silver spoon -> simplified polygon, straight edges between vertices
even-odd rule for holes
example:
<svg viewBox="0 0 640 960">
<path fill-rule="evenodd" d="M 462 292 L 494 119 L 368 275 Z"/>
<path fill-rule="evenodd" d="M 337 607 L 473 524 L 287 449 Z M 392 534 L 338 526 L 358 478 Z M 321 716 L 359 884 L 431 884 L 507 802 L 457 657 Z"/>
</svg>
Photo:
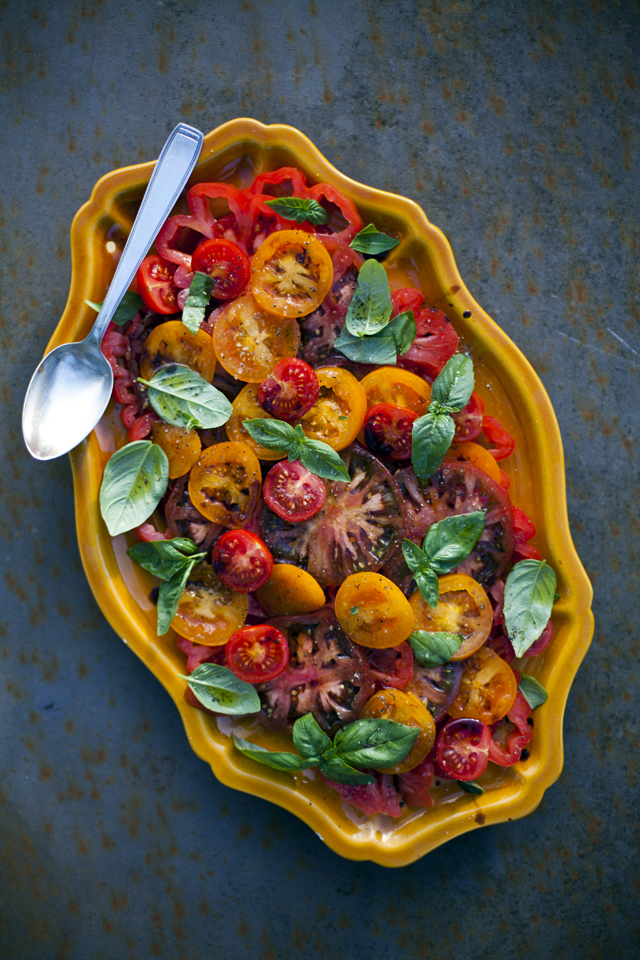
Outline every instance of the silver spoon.
<svg viewBox="0 0 640 960">
<path fill-rule="evenodd" d="M 61 345 L 52 351 L 41 361 L 30 382 L 23 406 L 22 426 L 25 443 L 30 454 L 36 459 L 44 461 L 63 455 L 79 444 L 93 429 L 106 409 L 113 388 L 113 372 L 101 349 L 101 343 L 107 327 L 142 261 L 191 174 L 201 150 L 204 135 L 198 130 L 185 124 L 179 124 L 167 140 L 160 155 L 98 317 L 89 335 L 81 342 Z"/>
</svg>

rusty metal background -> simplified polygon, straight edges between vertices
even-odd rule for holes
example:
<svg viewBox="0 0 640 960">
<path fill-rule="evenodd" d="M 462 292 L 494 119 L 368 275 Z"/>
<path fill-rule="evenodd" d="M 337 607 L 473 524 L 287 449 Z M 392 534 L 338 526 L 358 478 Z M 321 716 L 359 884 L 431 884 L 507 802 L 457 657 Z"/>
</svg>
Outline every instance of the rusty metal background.
<svg viewBox="0 0 640 960">
<path fill-rule="evenodd" d="M 243 0 L 5 0 L 0 4 L 3 44 L 0 80 L 2 180 L 0 298 L 2 397 L 2 673 L 0 956 L 12 960 L 119 960 L 126 958 L 317 958 L 355 960 L 373 954 L 393 958 L 629 958 L 638 956 L 638 672 L 640 337 L 638 242 L 640 5 L 634 0 L 376 0 Z M 151 158 L 180 117 L 206 130 L 240 114 L 299 126 L 345 174 L 414 198 L 448 237 L 470 291 L 532 360 L 552 397 L 565 441 L 570 519 L 576 543 L 595 586 L 596 636 L 567 704 L 565 772 L 532 817 L 456 839 L 412 866 L 395 872 L 339 859 L 291 815 L 219 785 L 186 744 L 179 717 L 159 685 L 105 624 L 87 588 L 76 550 L 68 463 L 35 464 L 23 452 L 18 421 L 25 386 L 66 301 L 70 271 L 68 226 L 99 176 L 118 166 Z"/>
</svg>

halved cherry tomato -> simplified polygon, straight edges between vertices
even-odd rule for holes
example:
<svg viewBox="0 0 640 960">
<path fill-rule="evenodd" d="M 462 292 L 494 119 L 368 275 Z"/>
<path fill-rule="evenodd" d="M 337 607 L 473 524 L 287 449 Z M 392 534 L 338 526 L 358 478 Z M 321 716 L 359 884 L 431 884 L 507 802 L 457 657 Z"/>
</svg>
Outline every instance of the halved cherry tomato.
<svg viewBox="0 0 640 960">
<path fill-rule="evenodd" d="M 317 581 L 307 572 L 289 564 L 274 564 L 272 575 L 265 585 L 256 591 L 256 597 L 263 611 L 269 616 L 293 616 L 310 613 L 325 606 L 325 595 Z"/>
<path fill-rule="evenodd" d="M 414 613 L 409 603 L 398 587 L 387 578 L 375 572 L 364 572 L 348 576 L 341 585 L 335 597 L 335 610 L 338 621 L 349 638 L 360 645 L 378 648 L 394 647 L 406 640 L 414 627 Z"/>
<path fill-rule="evenodd" d="M 148 309 L 160 314 L 173 314 L 179 311 L 177 300 L 179 289 L 172 279 L 177 266 L 158 255 L 152 255 L 145 258 L 137 271 L 136 278 L 139 293 L 145 305 Z"/>
<path fill-rule="evenodd" d="M 255 455 L 244 443 L 226 442 L 212 445 L 204 450 L 190 473 L 188 489 L 190 498 L 197 510 L 206 517 L 228 528 L 244 526 L 250 518 L 258 502 L 261 486 L 261 468 Z"/>
<path fill-rule="evenodd" d="M 395 647 L 385 648 L 366 648 L 366 653 L 375 682 L 377 690 L 390 687 L 396 689 L 404 689 L 412 678 L 413 665 L 414 661 L 413 651 L 409 643 L 404 642 Z"/>
<path fill-rule="evenodd" d="M 455 436 L 456 440 L 469 441 L 474 440 L 482 431 L 482 422 L 485 406 L 483 399 L 477 392 L 473 391 L 470 399 L 467 405 L 461 410 L 453 414 L 452 417 L 456 425 Z"/>
<path fill-rule="evenodd" d="M 300 342 L 300 329 L 295 321 L 271 314 L 262 309 L 251 295 L 246 295 L 233 300 L 218 317 L 214 329 L 213 340 L 217 358 L 226 371 L 239 380 L 250 382 L 260 382 L 266 378 L 280 358 L 295 356 Z"/>
<path fill-rule="evenodd" d="M 232 635 L 226 644 L 225 653 L 227 665 L 238 678 L 250 683 L 259 683 L 273 680 L 285 671 L 289 660 L 289 648 L 287 639 L 276 627 L 266 624 L 252 626 L 246 626 Z"/>
<path fill-rule="evenodd" d="M 504 726 L 504 719 L 492 727 L 492 739 L 489 748 L 489 760 L 501 766 L 510 766 L 519 761 L 524 747 L 530 741 L 532 732 L 527 720 L 531 712 L 530 705 L 519 690 L 513 704 L 507 714 L 507 719 L 515 727 L 507 731 L 502 744 L 500 735 Z"/>
<path fill-rule="evenodd" d="M 464 718 L 466 719 L 456 719 L 448 723 L 441 729 L 437 739 L 436 752 L 437 762 L 447 776 L 457 780 L 466 781 L 474 780 L 485 772 L 488 764 L 488 756 L 491 740 L 491 731 L 487 725 L 477 720 Z"/>
<path fill-rule="evenodd" d="M 512 668 L 490 648 L 482 647 L 465 660 L 460 688 L 456 698 L 449 708 L 449 715 L 454 718 L 473 718 L 489 725 L 496 722 L 506 715 L 513 705 L 517 691 L 517 683 Z"/>
<path fill-rule="evenodd" d="M 248 383 L 240 392 L 233 402 L 233 412 L 225 427 L 229 440 L 246 444 L 260 460 L 280 460 L 286 455 L 279 451 L 275 451 L 260 444 L 251 437 L 243 425 L 246 419 L 274 419 L 258 404 L 258 397 L 259 383 Z"/>
<path fill-rule="evenodd" d="M 526 513 L 519 508 L 514 506 L 513 508 L 514 528 L 514 538 L 516 543 L 523 543 L 532 539 L 536 534 L 536 528 Z"/>
<path fill-rule="evenodd" d="M 515 448 L 515 441 L 513 437 L 507 433 L 497 420 L 493 417 L 485 415 L 483 419 L 482 431 L 489 442 L 492 446 L 489 451 L 496 460 L 501 460 L 509 456 Z"/>
<path fill-rule="evenodd" d="M 217 578 L 209 563 L 200 563 L 190 574 L 171 625 L 176 632 L 195 643 L 211 646 L 219 646 L 226 643 L 231 635 L 245 622 L 249 604 L 247 595 L 233 592 Z"/>
<path fill-rule="evenodd" d="M 258 536 L 245 529 L 234 529 L 226 532 L 219 538 L 214 546 L 211 557 L 213 570 L 221 581 L 232 590 L 242 593 L 250 593 L 264 585 L 271 575 L 273 568 L 273 559 L 267 547 Z"/>
<path fill-rule="evenodd" d="M 182 428 L 160 421 L 153 423 L 151 435 L 152 441 L 160 446 L 167 455 L 169 463 L 169 478 L 174 479 L 186 475 L 197 460 L 201 451 L 201 441 L 198 433 L 194 430 L 187 431 Z"/>
<path fill-rule="evenodd" d="M 428 383 L 416 374 L 398 367 L 379 367 L 364 377 L 360 382 L 365 391 L 368 409 L 379 403 L 391 404 L 411 410 L 420 416 L 426 413 L 430 401 L 431 389 Z"/>
<path fill-rule="evenodd" d="M 338 367 L 324 367 L 316 371 L 320 387 L 317 401 L 303 417 L 300 422 L 306 436 L 325 442 L 335 450 L 339 451 L 350 445 L 356 438 L 362 426 L 367 406 L 366 395 L 360 383 L 349 371 Z"/>
<path fill-rule="evenodd" d="M 208 239 L 199 245 L 193 253 L 191 267 L 193 272 L 202 272 L 213 278 L 214 282 L 212 293 L 213 298 L 226 300 L 240 295 L 249 282 L 251 267 L 249 259 L 245 253 L 234 243 L 225 239 Z"/>
<path fill-rule="evenodd" d="M 411 596 L 410 603 L 415 615 L 415 629 L 430 632 L 447 632 L 463 636 L 465 640 L 451 659 L 462 660 L 468 657 L 482 646 L 488 637 L 493 625 L 493 610 L 489 599 L 481 585 L 467 575 L 454 573 L 439 577 L 440 595 L 437 606 L 433 608 L 429 606 L 418 590 Z"/>
<path fill-rule="evenodd" d="M 170 364 L 183 364 L 200 374 L 206 381 L 211 382 L 215 374 L 216 360 L 211 336 L 202 329 L 193 335 L 181 321 L 168 321 L 153 329 L 146 340 L 140 362 L 140 373 L 143 379 L 150 381 L 158 370 Z"/>
<path fill-rule="evenodd" d="M 319 240 L 312 235 L 301 230 L 281 230 L 270 235 L 261 245 L 253 257 L 251 273 L 251 292 L 261 308 L 271 314 L 281 317 L 295 318 L 305 316 L 315 310 L 322 302 L 331 288 L 333 277 L 333 268 L 331 257 Z"/>
<path fill-rule="evenodd" d="M 553 638 L 554 632 L 554 625 L 550 618 L 548 622 L 539 638 L 527 649 L 523 655 L 529 657 L 536 656 L 546 650 Z"/>
<path fill-rule="evenodd" d="M 309 471 L 300 461 L 283 461 L 276 464 L 268 473 L 264 483 L 263 494 L 266 503 L 280 518 L 293 522 L 299 522 L 307 520 L 317 514 L 326 501 L 327 489 L 322 479 Z"/>
<path fill-rule="evenodd" d="M 485 473 L 497 484 L 501 484 L 501 471 L 492 455 L 483 447 L 471 441 L 454 441 L 446 454 L 446 458 L 452 460 L 460 460 L 472 463 L 479 469 Z"/>
<path fill-rule="evenodd" d="M 421 306 L 424 301 L 424 297 L 421 291 L 415 288 L 401 288 L 391 293 L 393 309 L 392 316 L 396 316 L 400 313 L 405 311 L 412 310 L 415 314 Z"/>
<path fill-rule="evenodd" d="M 439 374 L 447 361 L 454 355 L 458 348 L 458 337 L 449 320 L 442 311 L 430 307 L 418 311 L 415 316 L 417 332 L 417 336 L 410 348 L 404 355 L 398 357 L 398 364 L 419 374 L 434 378 Z"/>
<path fill-rule="evenodd" d="M 364 706 L 360 714 L 360 719 L 388 719 L 413 727 L 420 727 L 420 732 L 406 758 L 394 766 L 379 769 L 384 773 L 399 774 L 411 770 L 423 761 L 430 752 L 435 741 L 436 729 L 432 716 L 419 700 L 411 694 L 398 690 L 381 690 L 373 695 Z"/>
<path fill-rule="evenodd" d="M 403 460 L 411 458 L 413 424 L 418 418 L 418 414 L 411 410 L 388 403 L 379 403 L 369 408 L 364 418 L 363 429 L 364 440 L 368 448 L 375 454 L 388 456 L 396 460 Z"/>
<path fill-rule="evenodd" d="M 280 420 L 293 421 L 301 417 L 310 410 L 318 398 L 319 390 L 319 381 L 314 369 L 302 360 L 295 358 L 289 358 L 278 361 L 268 377 L 260 384 L 258 392 L 258 404 L 270 415 Z"/>
</svg>

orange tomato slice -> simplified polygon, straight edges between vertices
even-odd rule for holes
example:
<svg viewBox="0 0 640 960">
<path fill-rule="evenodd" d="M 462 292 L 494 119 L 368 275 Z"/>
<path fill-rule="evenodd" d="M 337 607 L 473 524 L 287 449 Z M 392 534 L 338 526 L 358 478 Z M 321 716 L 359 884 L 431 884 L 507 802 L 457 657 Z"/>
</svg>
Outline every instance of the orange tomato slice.
<svg viewBox="0 0 640 960">
<path fill-rule="evenodd" d="M 380 367 L 365 376 L 360 382 L 365 391 L 368 408 L 380 403 L 388 403 L 411 410 L 421 416 L 426 413 L 430 401 L 431 391 L 429 384 L 416 374 L 399 367 Z"/>
<path fill-rule="evenodd" d="M 270 579 L 255 592 L 261 607 L 268 616 L 293 616 L 312 612 L 321 608 L 325 603 L 325 596 L 321 587 L 311 574 L 291 564 L 275 564 Z"/>
<path fill-rule="evenodd" d="M 422 762 L 432 749 L 435 739 L 436 730 L 435 723 L 430 713 L 417 697 L 412 694 L 393 689 L 386 689 L 378 692 L 371 697 L 364 706 L 360 714 L 360 719 L 377 718 L 388 719 L 421 729 L 419 734 L 406 758 L 398 764 L 388 768 L 378 768 L 388 774 L 399 774 L 409 771 Z"/>
<path fill-rule="evenodd" d="M 233 410 L 232 415 L 225 427 L 229 440 L 246 444 L 259 459 L 269 461 L 282 460 L 286 454 L 264 447 L 251 437 L 243 425 L 245 419 L 273 419 L 259 404 L 257 398 L 259 383 L 248 383 L 240 392 L 233 402 Z"/>
<path fill-rule="evenodd" d="M 239 380 L 247 382 L 260 382 L 266 378 L 279 360 L 295 356 L 300 342 L 300 329 L 296 322 L 264 311 L 252 296 L 248 295 L 233 300 L 218 317 L 214 327 L 213 341 L 217 358 L 226 371 Z"/>
<path fill-rule="evenodd" d="M 335 450 L 339 451 L 350 445 L 356 438 L 362 427 L 367 407 L 366 395 L 362 386 L 349 371 L 338 367 L 324 367 L 316 370 L 320 386 L 318 399 L 314 405 L 299 421 L 307 437 L 325 442 Z"/>
<path fill-rule="evenodd" d="M 331 258 L 323 244 L 311 234 L 301 230 L 284 230 L 274 232 L 262 243 L 253 257 L 251 277 L 251 292 L 263 310 L 280 317 L 298 318 L 310 314 L 322 303 L 331 288 L 333 280 L 333 266 Z"/>
<path fill-rule="evenodd" d="M 417 590 L 409 600 L 415 616 L 415 630 L 424 630 L 428 632 L 447 632 L 464 636 L 464 641 L 451 659 L 459 661 L 468 657 L 484 644 L 489 635 L 493 622 L 492 606 L 486 593 L 480 584 L 467 575 L 451 573 L 439 578 L 440 593 L 438 605 L 434 609 L 428 605 Z"/>
<path fill-rule="evenodd" d="M 160 446 L 166 454 L 169 462 L 169 478 L 174 479 L 184 476 L 191 468 L 197 460 L 201 451 L 201 440 L 196 430 L 187 431 L 182 428 L 158 420 L 153 424 L 151 437 L 152 441 Z"/>
<path fill-rule="evenodd" d="M 171 625 L 179 635 L 185 637 L 193 643 L 214 646 L 225 644 L 231 635 L 245 622 L 249 605 L 248 595 L 234 592 L 221 583 L 209 563 L 201 563 L 191 572 Z"/>
<path fill-rule="evenodd" d="M 399 588 L 388 578 L 374 572 L 362 572 L 347 577 L 338 590 L 335 600 L 336 616 L 344 631 L 351 640 L 361 645 L 376 648 L 395 647 L 407 639 L 414 627 L 414 613 L 408 601 Z"/>
<path fill-rule="evenodd" d="M 209 446 L 203 451 L 191 471 L 188 484 L 189 496 L 194 506 L 208 519 L 219 523 L 228 528 L 243 527 L 251 517 L 259 500 L 262 479 L 260 465 L 256 456 L 245 443 L 225 442 Z"/>
<path fill-rule="evenodd" d="M 493 480 L 500 485 L 502 484 L 501 471 L 496 460 L 489 451 L 480 445 L 472 441 L 455 441 L 444 456 L 451 460 L 460 460 L 472 463 L 486 474 Z"/>
<path fill-rule="evenodd" d="M 482 647 L 469 657 L 464 664 L 460 688 L 456 698 L 449 708 L 448 713 L 453 719 L 466 718 L 478 720 L 490 725 L 502 719 L 509 711 L 514 704 L 517 692 L 517 682 L 514 674 L 509 665 L 490 648 Z"/>
<path fill-rule="evenodd" d="M 212 381 L 215 373 L 216 359 L 211 336 L 201 329 L 193 335 L 181 321 L 168 321 L 152 330 L 146 341 L 140 364 L 140 376 L 144 379 L 150 381 L 155 373 L 161 368 L 174 363 L 186 365 L 199 374 L 208 382 Z"/>
</svg>

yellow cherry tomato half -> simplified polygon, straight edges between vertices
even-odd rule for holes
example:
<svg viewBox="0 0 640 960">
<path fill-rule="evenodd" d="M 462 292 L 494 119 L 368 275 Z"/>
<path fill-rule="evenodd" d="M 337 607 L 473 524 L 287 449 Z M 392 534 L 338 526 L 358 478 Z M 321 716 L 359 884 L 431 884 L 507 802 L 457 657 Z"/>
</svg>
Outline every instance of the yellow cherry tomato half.
<svg viewBox="0 0 640 960">
<path fill-rule="evenodd" d="M 380 768 L 384 773 L 397 774 L 407 772 L 421 763 L 431 750 L 435 740 L 436 730 L 435 723 L 430 713 L 417 697 L 412 694 L 394 689 L 385 689 L 374 694 L 363 707 L 358 719 L 388 719 L 421 729 L 419 734 L 406 758 L 398 764 L 387 768 Z"/>
<path fill-rule="evenodd" d="M 263 310 L 252 296 L 247 295 L 233 300 L 219 316 L 214 326 L 213 341 L 217 358 L 226 371 L 240 381 L 259 383 L 267 377 L 280 359 L 295 357 L 300 341 L 300 330 L 297 321 L 274 315 Z"/>
<path fill-rule="evenodd" d="M 517 692 L 517 682 L 514 674 L 509 665 L 491 649 L 487 647 L 482 647 L 464 661 L 461 683 L 458 694 L 448 711 L 449 715 L 455 719 L 466 718 L 478 720 L 490 725 L 502 719 L 509 711 L 514 704 Z"/>
<path fill-rule="evenodd" d="M 257 398 L 258 390 L 260 385 L 256 383 L 248 383 L 240 392 L 233 402 L 233 414 L 225 426 L 229 440 L 244 443 L 252 450 L 259 459 L 271 461 L 280 460 L 284 458 L 286 454 L 262 446 L 249 435 L 243 424 L 246 419 L 274 419 L 259 404 Z"/>
<path fill-rule="evenodd" d="M 196 430 L 187 431 L 182 428 L 158 420 L 153 424 L 151 437 L 152 441 L 160 446 L 166 454 L 169 462 L 169 478 L 174 479 L 186 475 L 199 457 L 201 450 L 201 440 Z"/>
<path fill-rule="evenodd" d="M 313 612 L 325 605 L 325 596 L 321 587 L 311 574 L 295 566 L 288 564 L 275 564 L 270 579 L 254 593 L 262 609 L 269 616 L 291 616 Z"/>
<path fill-rule="evenodd" d="M 365 391 L 367 399 L 367 409 L 379 403 L 388 403 L 411 410 L 421 416 L 426 413 L 430 401 L 431 391 L 429 384 L 416 374 L 399 367 L 380 367 L 364 377 L 360 382 Z"/>
<path fill-rule="evenodd" d="M 258 459 L 245 443 L 223 442 L 204 449 L 191 471 L 188 484 L 189 496 L 194 506 L 207 518 L 228 528 L 242 527 L 247 523 L 256 507 L 260 494 L 262 478 Z"/>
<path fill-rule="evenodd" d="M 367 407 L 366 394 L 358 380 L 347 370 L 337 367 L 326 367 L 315 370 L 320 384 L 317 402 L 299 421 L 307 437 L 325 442 L 338 452 L 350 445 L 356 438 L 362 427 Z"/>
<path fill-rule="evenodd" d="M 191 573 L 179 602 L 176 614 L 170 624 L 177 633 L 194 643 L 210 646 L 218 646 L 226 643 L 230 636 L 245 623 L 249 605 L 248 595 L 235 592 L 226 587 L 216 576 L 210 564 L 201 562 Z"/>
<path fill-rule="evenodd" d="M 212 338 L 209 334 L 202 330 L 193 335 L 181 321 L 168 321 L 152 330 L 146 341 L 140 363 L 140 377 L 149 381 L 161 368 L 174 363 L 185 365 L 201 375 L 208 382 L 212 381 L 215 373 L 216 361 Z"/>
<path fill-rule="evenodd" d="M 396 647 L 407 639 L 414 627 L 414 613 L 408 601 L 399 588 L 385 576 L 374 572 L 362 572 L 347 577 L 340 587 L 335 598 L 335 608 L 336 616 L 344 631 L 351 640 L 361 645 L 376 648 Z"/>
<path fill-rule="evenodd" d="M 481 470 L 499 485 L 501 485 L 501 472 L 497 462 L 490 452 L 480 445 L 472 441 L 455 441 L 444 456 L 450 460 L 460 460 L 471 463 Z"/>
<path fill-rule="evenodd" d="M 428 605 L 417 590 L 409 600 L 415 616 L 415 630 L 424 630 L 428 632 L 447 632 L 464 636 L 464 641 L 451 659 L 462 660 L 469 656 L 484 644 L 489 635 L 493 622 L 492 606 L 486 593 L 480 584 L 465 574 L 448 574 L 439 578 L 440 595 L 438 605 L 434 609 Z"/>
<path fill-rule="evenodd" d="M 262 243 L 253 257 L 250 283 L 253 295 L 260 306 L 269 313 L 282 317 L 296 318 L 308 315 L 320 305 L 327 295 L 333 282 L 333 266 L 331 258 L 324 245 L 312 235 L 301 230 L 284 230 L 274 232 Z"/>
</svg>

